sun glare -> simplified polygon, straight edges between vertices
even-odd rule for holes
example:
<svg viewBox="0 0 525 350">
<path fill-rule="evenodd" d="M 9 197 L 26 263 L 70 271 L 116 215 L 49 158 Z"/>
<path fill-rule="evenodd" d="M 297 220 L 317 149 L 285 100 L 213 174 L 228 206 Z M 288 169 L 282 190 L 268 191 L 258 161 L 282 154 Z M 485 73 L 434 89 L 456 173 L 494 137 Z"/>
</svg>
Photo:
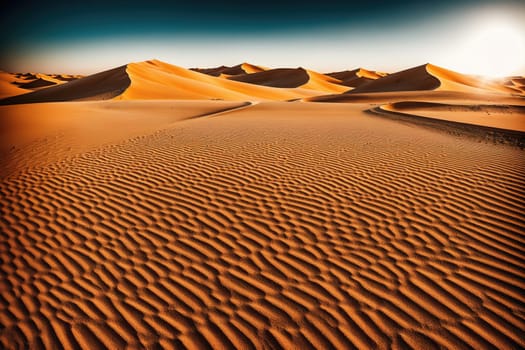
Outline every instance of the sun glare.
<svg viewBox="0 0 525 350">
<path fill-rule="evenodd" d="M 509 20 L 501 19 L 496 20 L 486 20 L 478 24 L 469 34 L 464 42 L 464 46 L 460 56 L 460 60 L 461 70 L 466 73 L 478 74 L 493 77 L 499 77 L 512 75 L 520 73 L 525 67 L 525 29 L 520 26 L 513 23 Z"/>
</svg>

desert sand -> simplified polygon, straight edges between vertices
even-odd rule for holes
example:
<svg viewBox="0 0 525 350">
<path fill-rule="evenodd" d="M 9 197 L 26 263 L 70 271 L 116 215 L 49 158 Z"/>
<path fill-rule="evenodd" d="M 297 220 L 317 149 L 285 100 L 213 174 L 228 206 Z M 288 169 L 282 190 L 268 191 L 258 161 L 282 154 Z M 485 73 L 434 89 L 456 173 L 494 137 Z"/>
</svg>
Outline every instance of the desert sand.
<svg viewBox="0 0 525 350">
<path fill-rule="evenodd" d="M 518 87 L 519 78 L 500 83 L 476 85 L 472 77 L 459 78 L 433 67 L 417 67 L 413 84 L 388 79 L 391 75 L 356 70 L 325 75 L 304 69 L 287 70 L 285 78 L 269 68 L 221 67 L 204 72 L 151 61 L 126 65 L 99 74 L 2 100 L 0 138 L 1 273 L 0 343 L 6 349 L 134 349 L 138 348 L 197 349 L 514 349 L 525 347 L 525 269 L 525 216 L 524 99 L 510 84 Z M 280 88 L 268 85 L 269 80 L 292 83 Z M 400 84 L 409 90 L 414 86 L 425 91 L 397 91 Z M 358 88 L 343 82 L 362 78 Z M 356 89 L 376 89 L 379 83 L 384 87 L 376 93 Z M 473 133 L 458 132 L 466 125 Z M 503 138 L 491 138 L 498 131 Z"/>
</svg>

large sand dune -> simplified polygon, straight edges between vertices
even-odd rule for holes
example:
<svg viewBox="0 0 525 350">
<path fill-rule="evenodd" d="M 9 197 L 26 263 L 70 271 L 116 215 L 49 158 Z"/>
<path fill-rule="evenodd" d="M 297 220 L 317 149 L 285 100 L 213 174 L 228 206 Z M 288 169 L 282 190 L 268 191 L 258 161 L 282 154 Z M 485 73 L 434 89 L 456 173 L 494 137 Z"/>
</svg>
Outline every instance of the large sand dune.
<svg viewBox="0 0 525 350">
<path fill-rule="evenodd" d="M 3 130 L 14 138 L 4 148 L 0 188 L 1 271 L 0 344 L 6 349 L 123 349 L 127 348 L 206 349 L 516 349 L 525 347 L 524 247 L 525 163 L 521 149 L 458 137 L 368 115 L 369 103 L 344 104 L 271 102 L 251 105 L 212 101 L 106 101 L 0 106 L 0 117 L 11 120 Z"/>
</svg>

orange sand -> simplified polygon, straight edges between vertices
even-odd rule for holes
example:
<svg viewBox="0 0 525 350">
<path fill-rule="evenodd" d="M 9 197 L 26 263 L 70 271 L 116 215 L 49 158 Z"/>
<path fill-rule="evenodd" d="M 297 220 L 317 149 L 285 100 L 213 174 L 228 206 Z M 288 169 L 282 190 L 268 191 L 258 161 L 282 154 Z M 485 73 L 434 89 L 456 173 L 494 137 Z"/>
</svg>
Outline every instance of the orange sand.
<svg viewBox="0 0 525 350">
<path fill-rule="evenodd" d="M 155 60 L 129 64 L 80 79 L 75 76 L 0 73 L 0 94 L 11 97 L 0 101 L 0 267 L 0 348 L 13 349 L 443 349 L 516 349 L 525 347 L 525 231 L 525 143 L 523 77 L 510 77 L 499 82 L 465 76 L 429 64 L 389 75 L 361 69 L 323 75 L 306 69 L 269 69 L 245 63 L 232 67 L 189 70 Z"/>
<path fill-rule="evenodd" d="M 522 150 L 449 135 L 365 114 L 370 103 L 345 104 L 265 102 L 252 105 L 214 101 L 105 101 L 3 106 L 0 110 L 6 136 L 0 185 L 2 267 L 0 310 L 0 344 L 6 348 L 122 349 L 127 348 L 254 349 L 284 348 L 315 349 L 440 349 L 511 349 L 524 347 L 525 312 L 524 279 L 525 164 Z"/>
</svg>

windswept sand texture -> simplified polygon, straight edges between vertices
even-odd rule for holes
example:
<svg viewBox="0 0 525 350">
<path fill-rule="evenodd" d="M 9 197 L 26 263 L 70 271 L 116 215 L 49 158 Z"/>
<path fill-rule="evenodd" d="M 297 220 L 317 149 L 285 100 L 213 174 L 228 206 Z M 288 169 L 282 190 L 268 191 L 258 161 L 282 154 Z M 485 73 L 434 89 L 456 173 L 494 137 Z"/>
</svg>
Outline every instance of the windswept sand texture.
<svg viewBox="0 0 525 350">
<path fill-rule="evenodd" d="M 138 348 L 241 349 L 516 349 L 525 347 L 524 241 L 525 201 L 525 159 L 520 149 L 450 135 L 365 114 L 371 103 L 343 103 L 265 102 L 253 104 L 212 101 L 102 101 L 10 106 L 0 107 L 9 134 L 21 135 L 5 144 L 0 185 L 1 231 L 0 345 L 8 349 L 134 349 Z M 86 127 L 83 137 L 70 137 Z"/>
</svg>

